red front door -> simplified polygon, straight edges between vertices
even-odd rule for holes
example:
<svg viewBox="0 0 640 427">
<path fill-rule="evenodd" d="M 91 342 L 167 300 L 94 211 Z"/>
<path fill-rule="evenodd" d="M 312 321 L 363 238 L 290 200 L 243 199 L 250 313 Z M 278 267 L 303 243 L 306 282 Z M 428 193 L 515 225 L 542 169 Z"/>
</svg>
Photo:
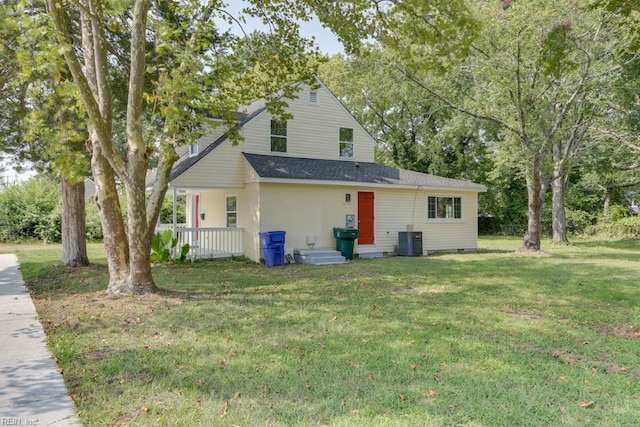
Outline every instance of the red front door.
<svg viewBox="0 0 640 427">
<path fill-rule="evenodd" d="M 374 244 L 374 192 L 358 192 L 358 227 L 359 231 L 358 244 L 363 245 Z"/>
</svg>

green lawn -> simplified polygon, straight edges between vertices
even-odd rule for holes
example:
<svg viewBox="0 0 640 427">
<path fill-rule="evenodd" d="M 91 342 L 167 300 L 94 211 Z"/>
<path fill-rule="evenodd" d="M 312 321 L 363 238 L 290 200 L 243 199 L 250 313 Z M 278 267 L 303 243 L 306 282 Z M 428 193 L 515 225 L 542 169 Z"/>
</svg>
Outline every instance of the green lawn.
<svg viewBox="0 0 640 427">
<path fill-rule="evenodd" d="M 79 271 L 53 265 L 60 259 L 60 249 L 17 251 L 23 272 L 83 422 L 88 426 L 125 425 L 158 426 L 268 425 L 511 426 L 633 426 L 640 418 L 640 242 L 631 241 L 609 242 L 579 241 L 568 247 L 553 247 L 545 242 L 543 254 L 516 254 L 521 239 L 481 239 L 482 250 L 475 254 L 452 254 L 421 258 L 391 258 L 354 261 L 342 266 L 316 267 L 299 265 L 271 268 L 240 260 L 203 262 L 154 268 L 157 284 L 171 293 L 113 299 L 105 297 L 106 271 L 99 247 L 90 247 L 95 266 Z"/>
</svg>

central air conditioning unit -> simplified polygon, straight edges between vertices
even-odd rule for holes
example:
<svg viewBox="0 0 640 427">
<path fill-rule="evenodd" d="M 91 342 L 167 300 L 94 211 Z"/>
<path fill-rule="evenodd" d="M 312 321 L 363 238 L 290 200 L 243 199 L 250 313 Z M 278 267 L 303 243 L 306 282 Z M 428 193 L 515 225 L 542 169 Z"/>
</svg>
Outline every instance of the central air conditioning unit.
<svg viewBox="0 0 640 427">
<path fill-rule="evenodd" d="M 399 232 L 398 235 L 399 242 L 398 249 L 398 256 L 423 256 L 423 247 L 422 232 L 408 232 Z"/>
</svg>

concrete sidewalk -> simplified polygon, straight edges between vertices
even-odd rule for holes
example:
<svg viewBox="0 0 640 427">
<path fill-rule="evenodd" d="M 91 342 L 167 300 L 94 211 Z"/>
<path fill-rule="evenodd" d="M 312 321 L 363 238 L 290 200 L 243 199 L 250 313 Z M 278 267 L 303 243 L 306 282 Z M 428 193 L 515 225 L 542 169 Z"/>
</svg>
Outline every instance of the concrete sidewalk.
<svg viewBox="0 0 640 427">
<path fill-rule="evenodd" d="M 26 288 L 15 255 L 0 255 L 0 426 L 10 425 L 17 426 L 81 426 L 72 400 L 69 395 L 57 365 L 46 346 L 44 330 L 37 317 L 36 309 Z"/>
</svg>

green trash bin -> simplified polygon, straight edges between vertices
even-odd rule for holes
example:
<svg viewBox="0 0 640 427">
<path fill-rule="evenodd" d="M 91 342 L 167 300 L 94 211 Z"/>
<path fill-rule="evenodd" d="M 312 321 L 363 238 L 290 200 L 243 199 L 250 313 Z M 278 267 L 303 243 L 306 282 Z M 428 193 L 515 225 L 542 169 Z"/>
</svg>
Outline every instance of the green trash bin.
<svg viewBox="0 0 640 427">
<path fill-rule="evenodd" d="M 357 239 L 359 233 L 359 229 L 345 228 L 334 228 L 333 230 L 336 241 L 336 250 L 340 251 L 345 258 L 349 260 L 353 260 L 355 239 Z"/>
</svg>

